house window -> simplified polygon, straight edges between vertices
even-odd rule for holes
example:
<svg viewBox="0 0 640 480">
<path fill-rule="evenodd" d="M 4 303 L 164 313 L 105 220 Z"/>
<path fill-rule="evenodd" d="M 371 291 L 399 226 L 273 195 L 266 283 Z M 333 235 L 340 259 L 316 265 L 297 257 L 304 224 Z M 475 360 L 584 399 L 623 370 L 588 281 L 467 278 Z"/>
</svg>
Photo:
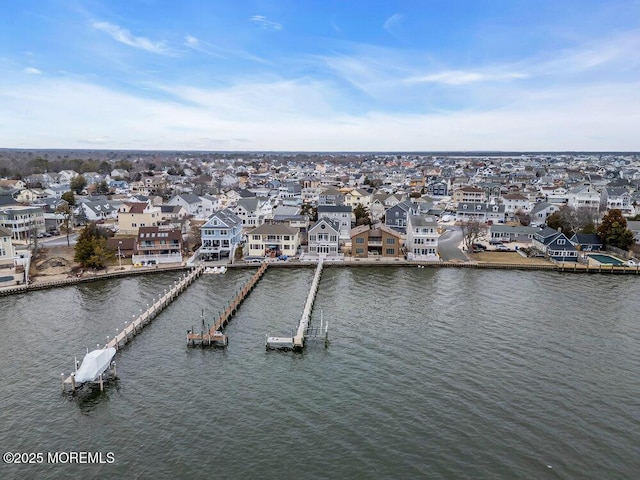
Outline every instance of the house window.
<svg viewBox="0 0 640 480">
<path fill-rule="evenodd" d="M 395 238 L 391 237 L 390 237 L 386 239 L 386 244 L 389 245 L 395 245 Z"/>
<path fill-rule="evenodd" d="M 364 253 L 364 249 L 360 247 L 357 247 L 356 250 L 356 254 L 362 254 Z"/>
<path fill-rule="evenodd" d="M 389 255 L 394 255 L 395 253 L 395 249 L 393 248 L 387 248 L 386 250 L 386 254 Z"/>
<path fill-rule="evenodd" d="M 559 244 L 557 245 L 563 245 L 565 244 L 565 240 L 563 239 L 559 239 L 557 243 Z"/>
<path fill-rule="evenodd" d="M 309 241 L 311 242 L 315 242 L 316 240 L 316 235 L 310 235 L 309 237 Z"/>
<path fill-rule="evenodd" d="M 364 244 L 364 237 L 356 237 L 356 243 L 359 244 Z"/>
</svg>

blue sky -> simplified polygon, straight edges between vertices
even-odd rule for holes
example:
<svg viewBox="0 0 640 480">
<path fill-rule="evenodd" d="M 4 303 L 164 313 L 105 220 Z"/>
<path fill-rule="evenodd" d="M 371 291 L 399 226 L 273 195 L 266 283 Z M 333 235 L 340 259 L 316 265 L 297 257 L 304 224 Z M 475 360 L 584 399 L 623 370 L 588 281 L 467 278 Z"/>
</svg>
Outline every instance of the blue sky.
<svg viewBox="0 0 640 480">
<path fill-rule="evenodd" d="M 640 0 L 414 0 L 410 1 L 280 0 L 234 1 L 218 0 L 20 0 L 4 4 L 0 33 L 0 148 L 58 148 L 341 151 L 540 150 L 640 151 Z"/>
</svg>

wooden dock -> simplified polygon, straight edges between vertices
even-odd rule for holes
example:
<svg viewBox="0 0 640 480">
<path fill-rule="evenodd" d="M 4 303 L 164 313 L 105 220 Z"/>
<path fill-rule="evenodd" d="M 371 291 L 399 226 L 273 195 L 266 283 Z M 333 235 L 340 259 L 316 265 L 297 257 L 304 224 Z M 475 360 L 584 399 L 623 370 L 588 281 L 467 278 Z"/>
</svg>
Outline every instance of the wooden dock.
<svg viewBox="0 0 640 480">
<path fill-rule="evenodd" d="M 228 346 L 228 338 L 222 332 L 224 328 L 228 323 L 239 307 L 263 275 L 267 269 L 269 264 L 265 261 L 257 271 L 230 302 L 226 306 L 212 326 L 205 332 L 203 327 L 200 333 L 196 333 L 192 330 L 187 333 L 187 346 Z"/>
<path fill-rule="evenodd" d="M 192 283 L 202 274 L 204 267 L 198 266 L 182 276 L 167 290 L 156 299 L 147 304 L 144 313 L 141 309 L 139 316 L 134 315 L 131 322 L 125 322 L 125 328 L 121 331 L 117 330 L 113 338 L 107 337 L 107 341 L 103 348 L 115 348 L 116 352 L 121 346 L 126 344 L 134 337 L 141 332 L 145 325 L 149 324 L 156 316 L 174 300 Z M 75 390 L 75 385 L 74 373 L 65 378 L 63 373 L 63 389 L 70 387 L 72 391 Z M 76 370 L 78 365 L 76 361 Z"/>
<path fill-rule="evenodd" d="M 310 328 L 310 323 L 311 315 L 317 292 L 323 268 L 323 260 L 320 259 L 316 268 L 313 279 L 303 311 L 302 315 L 295 333 L 290 337 L 266 337 L 266 349 L 275 349 L 301 351 L 304 347 L 305 339 L 311 336 L 324 336 L 325 340 L 325 345 L 328 341 L 328 323 L 323 325 L 321 320 L 321 325 L 319 329 L 314 329 Z"/>
</svg>

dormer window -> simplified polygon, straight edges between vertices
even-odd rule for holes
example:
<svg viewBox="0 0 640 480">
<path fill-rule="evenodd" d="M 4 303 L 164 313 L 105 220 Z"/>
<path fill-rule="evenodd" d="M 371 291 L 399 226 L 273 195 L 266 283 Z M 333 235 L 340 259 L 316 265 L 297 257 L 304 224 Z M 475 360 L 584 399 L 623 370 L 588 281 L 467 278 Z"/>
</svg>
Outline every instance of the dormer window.
<svg viewBox="0 0 640 480">
<path fill-rule="evenodd" d="M 481 210 L 482 206 L 481 205 L 477 205 L 476 209 L 479 210 Z"/>
</svg>

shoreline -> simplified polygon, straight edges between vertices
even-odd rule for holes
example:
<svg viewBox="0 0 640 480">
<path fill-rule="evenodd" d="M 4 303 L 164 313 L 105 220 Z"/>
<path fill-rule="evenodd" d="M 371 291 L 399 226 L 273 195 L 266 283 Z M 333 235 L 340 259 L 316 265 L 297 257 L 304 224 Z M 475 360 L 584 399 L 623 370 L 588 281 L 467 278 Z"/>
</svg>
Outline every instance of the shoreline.
<svg viewBox="0 0 640 480">
<path fill-rule="evenodd" d="M 547 271 L 562 273 L 579 273 L 633 275 L 640 275 L 640 266 L 635 267 L 607 265 L 592 266 L 579 264 L 566 264 L 543 263 L 535 264 L 484 262 L 430 262 L 399 259 L 354 259 L 338 261 L 324 260 L 325 267 L 347 268 L 352 267 L 403 267 L 426 268 L 461 268 L 499 270 Z M 70 272 L 62 274 L 32 276 L 33 283 L 8 287 L 0 288 L 0 296 L 4 296 L 78 284 L 131 276 L 187 270 L 193 269 L 197 265 L 173 265 L 137 268 L 129 267 L 116 268 L 115 271 L 100 273 L 87 273 L 81 277 L 70 277 Z M 270 268 L 289 268 L 314 267 L 317 263 L 313 261 L 288 260 L 268 262 Z M 255 269 L 257 264 L 238 263 L 225 265 L 231 269 Z M 45 277 L 57 277 L 49 280 Z"/>
</svg>

